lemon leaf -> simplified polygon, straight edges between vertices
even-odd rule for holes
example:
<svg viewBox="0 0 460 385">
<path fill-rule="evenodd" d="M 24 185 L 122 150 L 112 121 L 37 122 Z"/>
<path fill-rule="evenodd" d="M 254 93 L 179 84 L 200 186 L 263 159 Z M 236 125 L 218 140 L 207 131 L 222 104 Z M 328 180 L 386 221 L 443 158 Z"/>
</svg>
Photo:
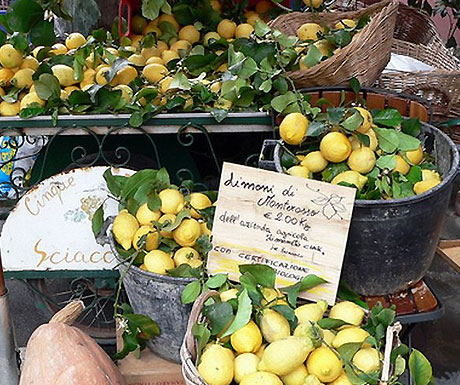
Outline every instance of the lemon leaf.
<svg viewBox="0 0 460 385">
<path fill-rule="evenodd" d="M 332 329 L 336 329 L 340 327 L 345 325 L 349 325 L 350 324 L 342 320 L 338 319 L 326 318 L 324 318 L 319 321 L 318 320 L 318 325 L 323 329 L 328 329 L 328 330 Z"/>
<path fill-rule="evenodd" d="M 403 120 L 398 110 L 391 108 L 380 111 L 376 114 L 373 119 L 374 123 L 378 125 L 382 125 L 388 127 L 396 127 L 401 124 L 402 120 Z"/>
<path fill-rule="evenodd" d="M 291 330 L 291 332 L 294 331 L 298 323 L 298 319 L 293 309 L 290 307 L 286 305 L 273 305 L 275 306 L 271 306 L 271 308 L 279 313 L 287 319 L 289 323 Z"/>
<path fill-rule="evenodd" d="M 420 134 L 421 128 L 421 124 L 419 119 L 417 118 L 410 118 L 404 120 L 401 127 L 403 132 L 414 137 L 416 137 Z"/>
<path fill-rule="evenodd" d="M 377 159 L 376 166 L 381 169 L 387 169 L 391 171 L 392 170 L 396 167 L 396 157 L 393 153 L 392 155 L 388 155 L 382 156 Z"/>
<path fill-rule="evenodd" d="M 387 153 L 391 153 L 395 152 L 398 148 L 399 144 L 399 137 L 394 129 L 389 129 L 377 127 L 374 127 L 374 130 L 377 136 L 379 146 L 383 151 Z"/>
<path fill-rule="evenodd" d="M 345 367 L 345 371 L 350 382 L 354 385 L 366 385 L 366 382 L 357 375 L 349 364 L 346 364 Z"/>
<path fill-rule="evenodd" d="M 343 121 L 341 125 L 347 130 L 350 131 L 354 131 L 358 129 L 363 123 L 364 119 L 358 111 L 355 111 L 352 115 Z"/>
<path fill-rule="evenodd" d="M 97 236 L 101 230 L 104 220 L 104 213 L 103 204 L 95 211 L 91 220 L 92 224 L 92 229 L 94 236 Z"/>
<path fill-rule="evenodd" d="M 238 299 L 238 309 L 234 319 L 230 326 L 222 336 L 223 338 L 232 334 L 246 325 L 250 321 L 252 312 L 252 303 L 248 293 L 247 289 L 243 289 L 241 293 L 239 294 Z"/>
<path fill-rule="evenodd" d="M 207 306 L 203 308 L 202 313 L 211 323 L 211 334 L 216 335 L 223 331 L 227 327 L 234 316 L 233 309 L 230 303 L 226 302 L 218 302 L 211 305 Z"/>
<path fill-rule="evenodd" d="M 267 24 L 260 20 L 256 20 L 254 27 L 254 31 L 255 35 L 261 38 L 267 35 L 271 30 L 269 26 Z"/>
<path fill-rule="evenodd" d="M 200 293 L 202 288 L 201 284 L 199 280 L 195 280 L 187 285 L 184 289 L 181 296 L 182 303 L 185 304 L 193 303 L 198 297 Z"/>
<path fill-rule="evenodd" d="M 261 264 L 248 264 L 244 265 L 240 265 L 239 268 L 240 273 L 244 275 L 251 275 L 255 280 L 259 284 L 264 287 L 269 288 L 273 288 L 275 284 L 276 274 L 275 270 L 269 266 Z"/>
<path fill-rule="evenodd" d="M 307 131 L 307 136 L 310 137 L 317 137 L 321 135 L 322 133 L 326 131 L 327 127 L 327 126 L 324 122 L 314 121 L 310 123 L 310 124 Z"/>
<path fill-rule="evenodd" d="M 409 366 L 410 372 L 414 381 L 415 385 L 428 385 L 430 382 L 433 374 L 431 365 L 427 358 L 419 351 L 414 348 L 409 358 Z"/>
<path fill-rule="evenodd" d="M 397 132 L 398 137 L 399 141 L 398 149 L 402 151 L 408 151 L 417 150 L 421 144 L 420 140 L 414 137 L 409 135 L 402 132 Z"/>
<path fill-rule="evenodd" d="M 345 114 L 345 109 L 342 107 L 331 107 L 327 108 L 327 115 L 330 122 L 330 123 L 335 125 L 340 123 L 340 122 L 343 118 Z"/>
<path fill-rule="evenodd" d="M 188 264 L 184 263 L 175 268 L 167 270 L 169 276 L 173 277 L 190 278 L 200 278 L 201 273 L 199 268 L 194 268 Z"/>
<path fill-rule="evenodd" d="M 198 363 L 202 352 L 204 348 L 207 344 L 211 335 L 211 333 L 207 327 L 206 325 L 196 323 L 192 328 L 192 333 L 195 338 L 197 342 L 197 361 Z"/>
<path fill-rule="evenodd" d="M 166 0 L 143 0 L 142 3 L 142 15 L 146 18 L 150 20 L 152 20 L 156 19 L 159 15 L 160 11 L 164 5 L 165 1 Z"/>
<path fill-rule="evenodd" d="M 308 51 L 303 61 L 306 66 L 310 68 L 314 66 L 320 62 L 323 56 L 320 50 L 313 44 L 311 44 L 308 49 Z"/>
<path fill-rule="evenodd" d="M 39 20 L 31 29 L 29 34 L 32 45 L 37 46 L 43 45 L 44 46 L 49 46 L 53 44 L 56 40 L 56 36 L 54 32 L 54 24 L 51 22 L 43 20 Z"/>
<path fill-rule="evenodd" d="M 212 289 L 215 289 L 220 287 L 227 281 L 228 275 L 229 274 L 216 274 L 208 279 L 206 282 L 206 286 Z"/>
<path fill-rule="evenodd" d="M 161 228 L 162 231 L 170 232 L 176 229 L 180 225 L 183 220 L 187 218 L 191 218 L 191 214 L 189 210 L 184 209 L 178 213 L 174 222 L 169 224 L 168 225 Z"/>
</svg>

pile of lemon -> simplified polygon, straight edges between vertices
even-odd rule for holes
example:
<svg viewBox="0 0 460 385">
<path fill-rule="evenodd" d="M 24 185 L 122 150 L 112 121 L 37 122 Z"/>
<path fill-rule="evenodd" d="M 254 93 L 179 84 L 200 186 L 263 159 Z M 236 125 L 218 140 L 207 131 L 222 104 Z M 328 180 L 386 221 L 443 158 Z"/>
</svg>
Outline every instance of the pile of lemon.
<svg viewBox="0 0 460 385">
<path fill-rule="evenodd" d="M 213 205 L 207 195 L 200 193 L 192 193 L 187 196 L 177 189 L 169 188 L 162 190 L 159 194 L 161 201 L 161 208 L 157 211 L 151 211 L 146 203 L 140 206 L 135 216 L 131 214 L 126 210 L 122 210 L 114 220 L 112 231 L 116 242 L 125 250 L 134 250 L 146 252 L 140 268 L 150 272 L 165 275 L 170 270 L 185 264 L 197 268 L 203 265 L 203 257 L 196 249 L 197 243 L 202 235 L 210 236 L 210 230 L 199 212 Z M 172 239 L 177 244 L 177 248 L 172 252 L 161 251 L 161 245 L 164 238 Z M 177 217 L 182 210 L 190 210 L 190 218 L 185 217 L 181 222 L 177 224 Z M 173 231 L 167 231 L 172 224 L 178 225 Z"/>
<path fill-rule="evenodd" d="M 354 107 L 363 118 L 363 122 L 355 132 L 369 137 L 369 146 L 365 146 L 355 135 L 347 135 L 338 128 L 334 129 L 322 136 L 319 145 L 319 150 L 309 152 L 304 155 L 297 155 L 299 164 L 288 169 L 287 173 L 294 176 L 306 178 L 313 178 L 313 174 L 319 175 L 330 164 L 346 162 L 348 170 L 340 173 L 333 178 L 331 184 L 337 184 L 344 182 L 356 186 L 359 190 L 363 189 L 368 181 L 366 174 L 370 173 L 375 168 L 378 158 L 384 154 L 380 148 L 377 136 L 373 128 L 374 124 L 372 115 L 368 110 L 362 107 Z M 282 121 L 279 128 L 281 137 L 285 143 L 296 146 L 301 144 L 308 139 L 308 130 L 310 122 L 302 113 L 289 113 Z M 417 150 L 400 152 L 395 155 L 396 165 L 390 172 L 399 173 L 404 176 L 408 174 L 412 165 L 418 165 L 424 160 L 424 151 L 422 145 Z M 442 181 L 439 173 L 432 170 L 422 169 L 422 180 L 414 184 L 413 189 L 415 194 L 421 194 L 437 186 Z"/>
<path fill-rule="evenodd" d="M 351 302 L 341 302 L 332 307 L 329 313 L 330 318 L 342 320 L 348 324 L 335 331 L 322 329 L 316 324 L 324 317 L 327 306 L 325 300 L 296 307 L 295 314 L 298 319 L 298 323 L 292 334 L 288 320 L 282 315 L 269 307 L 262 310 L 257 324 L 253 319 L 231 335 L 228 342 L 225 338 L 210 343 L 205 347 L 198 365 L 198 371 L 208 385 L 228 385 L 233 382 L 242 385 L 317 385 L 325 384 L 338 385 L 352 385 L 344 369 L 344 365 L 337 350 L 343 345 L 350 343 L 361 344 L 361 348 L 354 354 L 351 362 L 357 370 L 368 374 L 380 372 L 382 356 L 378 351 L 365 341 L 371 335 L 361 327 L 365 313 L 363 309 Z M 281 305 L 288 303 L 282 293 L 275 289 L 263 288 L 265 303 Z M 221 293 L 221 301 L 227 301 L 236 297 L 236 289 Z"/>
</svg>

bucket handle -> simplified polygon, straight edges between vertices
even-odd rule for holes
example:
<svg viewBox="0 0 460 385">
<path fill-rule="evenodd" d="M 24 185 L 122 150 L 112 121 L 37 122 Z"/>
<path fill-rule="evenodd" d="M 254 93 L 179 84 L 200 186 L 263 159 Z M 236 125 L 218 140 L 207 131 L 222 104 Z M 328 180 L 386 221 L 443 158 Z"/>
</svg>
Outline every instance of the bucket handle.
<svg viewBox="0 0 460 385">
<path fill-rule="evenodd" d="M 272 139 L 264 140 L 263 144 L 259 158 L 259 168 L 267 170 L 272 171 L 282 172 L 282 168 L 280 162 L 279 154 L 281 146 L 280 141 Z"/>
<path fill-rule="evenodd" d="M 99 245 L 103 246 L 111 244 L 110 237 L 108 234 L 108 230 L 109 228 L 112 224 L 115 218 L 115 216 L 108 216 L 103 223 L 99 232 L 96 236 L 96 241 Z"/>
</svg>

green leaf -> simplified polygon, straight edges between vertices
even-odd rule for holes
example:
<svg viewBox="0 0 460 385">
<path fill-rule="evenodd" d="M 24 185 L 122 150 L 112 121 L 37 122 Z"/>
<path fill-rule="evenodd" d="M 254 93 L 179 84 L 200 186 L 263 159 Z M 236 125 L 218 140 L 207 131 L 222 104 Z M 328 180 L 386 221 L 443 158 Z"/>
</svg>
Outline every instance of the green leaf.
<svg viewBox="0 0 460 385">
<path fill-rule="evenodd" d="M 342 362 L 346 363 L 350 363 L 353 357 L 358 350 L 360 350 L 362 343 L 346 343 L 337 348 L 337 349 L 342 359 Z"/>
<path fill-rule="evenodd" d="M 327 110 L 328 121 L 329 120 L 331 124 L 335 125 L 339 124 L 344 117 L 345 113 L 345 108 L 341 107 L 329 107 Z"/>
<path fill-rule="evenodd" d="M 378 125 L 382 125 L 388 127 L 396 127 L 400 125 L 403 119 L 402 119 L 401 115 L 398 110 L 391 108 L 389 108 L 384 110 L 380 111 L 375 115 L 373 119 L 374 123 Z"/>
<path fill-rule="evenodd" d="M 414 137 L 399 131 L 397 133 L 399 141 L 398 149 L 402 151 L 410 151 L 415 150 L 419 148 L 421 144 L 420 140 Z"/>
<path fill-rule="evenodd" d="M 354 134 L 362 144 L 363 143 L 364 146 L 369 147 L 370 145 L 370 137 L 366 135 L 359 132 L 354 132 Z"/>
<path fill-rule="evenodd" d="M 27 33 L 33 25 L 43 19 L 44 15 L 44 11 L 40 5 L 36 1 L 32 0 L 17 0 L 11 4 L 7 12 L 7 19 L 9 27 L 14 31 Z"/>
<path fill-rule="evenodd" d="M 430 382 L 433 374 L 431 365 L 427 358 L 419 351 L 414 348 L 409 358 L 409 367 L 411 375 L 415 384 L 416 385 L 428 385 Z"/>
<path fill-rule="evenodd" d="M 187 304 L 192 303 L 197 299 L 200 294 L 201 290 L 201 284 L 199 280 L 195 280 L 187 285 L 182 292 L 181 299 L 183 304 Z"/>
<path fill-rule="evenodd" d="M 379 322 L 384 325 L 385 328 L 393 324 L 396 314 L 394 310 L 388 308 L 384 308 L 386 309 L 383 309 L 377 314 L 376 319 Z"/>
<path fill-rule="evenodd" d="M 160 330 L 158 324 L 149 317 L 145 315 L 139 314 L 124 314 L 123 316 L 131 323 L 136 327 L 140 329 L 147 339 L 152 338 L 160 334 Z"/>
<path fill-rule="evenodd" d="M 228 327 L 234 316 L 233 309 L 231 304 L 227 302 L 218 302 L 208 306 L 203 307 L 202 313 L 211 323 L 211 334 L 216 335 L 222 332 Z"/>
<path fill-rule="evenodd" d="M 257 283 L 264 287 L 269 288 L 274 288 L 276 276 L 275 270 L 269 266 L 261 264 L 247 264 L 245 265 L 239 265 L 239 270 L 241 274 L 246 275 L 251 275 L 255 279 Z"/>
<path fill-rule="evenodd" d="M 271 308 L 279 313 L 287 319 L 290 325 L 291 331 L 295 330 L 296 326 L 297 326 L 298 322 L 297 316 L 295 314 L 294 309 L 286 305 L 273 305 L 275 306 L 271 306 Z"/>
<path fill-rule="evenodd" d="M 158 211 L 160 208 L 162 203 L 158 193 L 155 191 L 151 191 L 147 196 L 147 205 L 150 211 Z"/>
<path fill-rule="evenodd" d="M 421 130 L 421 124 L 419 119 L 417 118 L 408 118 L 410 119 L 405 119 L 402 123 L 401 127 L 403 132 L 411 136 L 416 137 L 420 134 Z"/>
<path fill-rule="evenodd" d="M 198 363 L 202 352 L 204 348 L 208 343 L 211 335 L 211 333 L 207 327 L 206 325 L 200 324 L 196 323 L 198 324 L 193 325 L 192 329 L 192 333 L 195 338 L 197 342 L 197 361 Z"/>
<path fill-rule="evenodd" d="M 35 103 L 30 104 L 28 107 L 21 109 L 19 116 L 24 119 L 27 119 L 35 117 L 44 114 L 46 110 L 46 108 L 42 107 L 37 103 L 33 102 Z"/>
<path fill-rule="evenodd" d="M 352 115 L 343 121 L 341 125 L 347 130 L 350 131 L 354 131 L 358 129 L 363 123 L 364 119 L 358 111 L 355 111 Z"/>
<path fill-rule="evenodd" d="M 110 168 L 109 168 L 104 172 L 103 176 L 107 186 L 109 190 L 115 197 L 119 197 L 123 183 L 125 183 L 127 179 L 126 177 L 120 176 L 117 177 L 113 175 Z"/>
<path fill-rule="evenodd" d="M 294 92 L 290 91 L 289 90 L 286 94 L 277 96 L 278 97 L 273 98 L 271 102 L 271 106 L 276 112 L 281 113 L 289 106 L 293 104 L 297 104 L 298 101 L 296 96 Z"/>
<path fill-rule="evenodd" d="M 15 103 L 19 100 L 19 96 L 23 89 L 16 88 L 12 88 L 6 95 L 2 95 L 1 98 L 8 103 Z"/>
<path fill-rule="evenodd" d="M 28 36 L 24 33 L 20 33 L 16 32 L 10 37 L 9 41 L 14 47 L 16 49 L 23 52 L 28 52 L 30 49 L 29 45 Z"/>
<path fill-rule="evenodd" d="M 60 97 L 60 92 L 61 90 L 59 81 L 54 75 L 45 73 L 39 76 L 39 80 L 34 82 L 36 94 L 43 100 L 47 100 Z"/>
<path fill-rule="evenodd" d="M 5 44 L 7 39 L 7 35 L 4 31 L 0 30 L 0 45 L 4 45 Z M 1 26 L 1 21 L 0 24 Z"/>
<path fill-rule="evenodd" d="M 228 276 L 228 274 L 216 274 L 208 279 L 206 282 L 206 286 L 212 289 L 216 289 L 221 287 L 227 280 Z"/>
<path fill-rule="evenodd" d="M 323 56 L 320 50 L 313 44 L 311 44 L 308 49 L 308 51 L 303 61 L 306 66 L 310 68 L 318 64 L 321 60 Z"/>
<path fill-rule="evenodd" d="M 142 3 L 142 15 L 146 18 L 150 20 L 152 20 L 156 19 L 159 15 L 160 11 L 163 6 L 165 2 L 165 0 L 143 0 Z"/>
<path fill-rule="evenodd" d="M 349 325 L 350 324 L 340 319 L 324 318 L 317 322 L 317 324 L 323 329 L 327 329 L 329 330 L 338 328 L 345 325 Z"/>
<path fill-rule="evenodd" d="M 170 232 L 176 229 L 181 224 L 184 219 L 191 218 L 191 215 L 190 210 L 183 209 L 185 210 L 183 210 L 177 214 L 176 218 L 173 223 L 167 225 L 162 227 L 162 231 Z"/>
<path fill-rule="evenodd" d="M 349 381 L 354 385 L 366 385 L 367 383 L 366 381 L 362 379 L 357 375 L 349 364 L 345 365 L 345 371 L 347 375 Z"/>
<path fill-rule="evenodd" d="M 190 90 L 191 86 L 190 82 L 185 74 L 181 72 L 178 72 L 173 78 L 173 80 L 172 80 L 169 88 L 174 89 L 186 90 Z"/>
<path fill-rule="evenodd" d="M 360 295 L 353 291 L 349 285 L 344 281 L 340 280 L 338 292 L 337 297 L 345 301 L 350 301 L 355 303 L 365 309 L 368 309 L 368 306 L 366 302 L 362 300 Z"/>
<path fill-rule="evenodd" d="M 273 82 L 273 86 L 280 94 L 284 94 L 288 91 L 289 87 L 287 82 L 285 78 L 283 77 L 277 77 Z"/>
<path fill-rule="evenodd" d="M 420 166 L 412 166 L 410 169 L 409 173 L 405 176 L 407 180 L 413 184 L 422 181 L 422 170 Z"/>
<path fill-rule="evenodd" d="M 223 338 L 232 334 L 246 325 L 250 321 L 252 312 L 252 303 L 247 290 L 243 289 L 241 293 L 239 294 L 238 299 L 238 309 L 233 321 L 222 337 Z"/>
<path fill-rule="evenodd" d="M 193 268 L 188 264 L 182 264 L 174 269 L 170 269 L 167 271 L 169 276 L 173 277 L 190 278 L 195 278 L 199 279 L 201 277 L 201 273 L 200 268 Z"/>
<path fill-rule="evenodd" d="M 53 44 L 57 40 L 56 36 L 54 32 L 54 25 L 52 22 L 41 20 L 33 26 L 29 34 L 31 43 L 35 46 L 39 46 L 41 45 L 45 46 L 49 46 Z"/>
<path fill-rule="evenodd" d="M 344 29 L 339 29 L 341 30 L 334 31 L 330 37 L 328 35 L 327 40 L 332 42 L 335 46 L 339 47 L 343 47 L 347 45 L 351 42 L 352 38 L 351 32 Z"/>
<path fill-rule="evenodd" d="M 407 345 L 403 344 L 401 344 L 395 348 L 391 353 L 391 357 L 390 359 L 391 363 L 395 363 L 397 356 L 404 356 L 408 354 L 409 353 L 409 349 Z"/>
<path fill-rule="evenodd" d="M 402 375 L 405 372 L 406 368 L 406 360 L 400 355 L 398 355 L 395 360 L 394 370 L 393 371 L 393 375 L 398 377 Z"/>
<path fill-rule="evenodd" d="M 393 153 L 398 149 L 399 145 L 399 137 L 394 129 L 389 129 L 377 127 L 373 127 L 375 132 L 378 140 L 379 146 L 384 152 L 389 153 Z"/>
<path fill-rule="evenodd" d="M 103 203 L 94 213 L 92 219 L 92 229 L 94 236 L 98 235 L 102 227 L 104 220 L 104 212 Z"/>
<path fill-rule="evenodd" d="M 360 91 L 361 87 L 359 80 L 356 78 L 354 77 L 350 79 L 350 86 L 355 94 L 357 96 L 358 96 Z"/>
<path fill-rule="evenodd" d="M 377 159 L 376 166 L 379 168 L 383 170 L 383 169 L 387 169 L 391 171 L 396 167 L 396 157 L 395 153 L 390 155 L 381 156 Z"/>
<path fill-rule="evenodd" d="M 308 290 L 322 284 L 327 283 L 327 281 L 313 274 L 309 274 L 304 277 L 298 282 L 293 285 L 280 289 L 287 294 L 288 303 L 295 308 L 297 304 L 297 298 L 300 293 Z"/>
<path fill-rule="evenodd" d="M 135 194 L 139 187 L 144 184 L 149 182 L 155 180 L 158 170 L 144 169 L 146 170 L 141 170 L 129 177 L 122 190 L 120 196 L 121 194 L 122 201 L 126 201 Z"/>
<path fill-rule="evenodd" d="M 271 30 L 269 26 L 267 24 L 260 20 L 256 20 L 254 27 L 254 32 L 257 37 L 262 38 L 266 36 L 267 34 L 271 32 Z"/>
<path fill-rule="evenodd" d="M 346 171 L 350 169 L 349 168 L 346 162 L 341 162 L 343 163 L 331 163 L 327 166 L 325 170 L 322 171 L 322 177 L 323 181 L 327 182 L 331 182 L 335 177 L 341 173 Z"/>
</svg>

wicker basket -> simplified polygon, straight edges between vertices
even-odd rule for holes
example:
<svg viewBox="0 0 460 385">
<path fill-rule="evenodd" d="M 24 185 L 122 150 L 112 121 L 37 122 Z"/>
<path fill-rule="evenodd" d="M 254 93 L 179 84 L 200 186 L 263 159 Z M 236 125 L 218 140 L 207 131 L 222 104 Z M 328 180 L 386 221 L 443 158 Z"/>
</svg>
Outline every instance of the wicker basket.
<svg viewBox="0 0 460 385">
<path fill-rule="evenodd" d="M 387 64 L 390 58 L 392 38 L 394 32 L 398 2 L 394 0 L 386 0 L 357 11 L 337 12 L 315 14 L 295 12 L 279 16 L 270 25 L 288 35 L 295 35 L 298 28 L 305 23 L 312 22 L 330 26 L 343 19 L 358 19 L 364 15 L 372 16 L 370 22 L 356 36 L 348 45 L 336 52 L 333 56 L 309 69 L 293 71 L 288 74 L 297 87 L 328 86 L 335 85 L 346 85 L 352 77 L 357 77 L 363 86 L 369 86 L 373 84 Z"/>
</svg>

